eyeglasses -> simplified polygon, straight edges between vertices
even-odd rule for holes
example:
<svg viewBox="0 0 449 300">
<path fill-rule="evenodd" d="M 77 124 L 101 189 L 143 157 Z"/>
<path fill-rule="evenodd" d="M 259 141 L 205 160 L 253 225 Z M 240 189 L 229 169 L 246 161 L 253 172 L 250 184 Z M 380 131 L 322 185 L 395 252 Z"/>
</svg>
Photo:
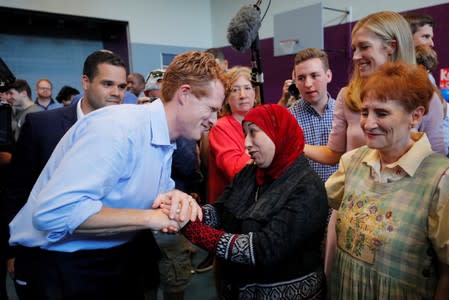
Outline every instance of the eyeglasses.
<svg viewBox="0 0 449 300">
<path fill-rule="evenodd" d="M 53 88 L 45 87 L 38 87 L 39 90 L 44 90 L 51 91 L 52 89 Z"/>
<path fill-rule="evenodd" d="M 231 94 L 235 95 L 240 94 L 240 93 L 242 89 L 246 92 L 244 93 L 248 93 L 255 90 L 254 89 L 251 85 L 246 85 L 244 86 L 235 86 L 231 87 Z"/>
<path fill-rule="evenodd" d="M 152 76 L 156 78 L 163 77 L 164 73 L 160 71 L 152 71 L 151 73 L 150 71 L 150 76 Z"/>
</svg>

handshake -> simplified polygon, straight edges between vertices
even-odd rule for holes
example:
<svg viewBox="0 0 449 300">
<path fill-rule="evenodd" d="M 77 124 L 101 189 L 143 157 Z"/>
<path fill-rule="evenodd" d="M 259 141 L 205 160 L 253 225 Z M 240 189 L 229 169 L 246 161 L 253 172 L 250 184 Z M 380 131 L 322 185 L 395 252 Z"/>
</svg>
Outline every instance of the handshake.
<svg viewBox="0 0 449 300">
<path fill-rule="evenodd" d="M 173 190 L 166 193 L 159 195 L 155 200 L 152 206 L 152 211 L 153 209 L 155 219 L 152 220 L 153 226 L 151 226 L 153 230 L 158 230 L 165 233 L 176 233 L 190 221 L 200 220 L 201 222 L 203 216 L 201 207 L 197 204 L 196 200 L 191 196 L 178 190 Z"/>
</svg>

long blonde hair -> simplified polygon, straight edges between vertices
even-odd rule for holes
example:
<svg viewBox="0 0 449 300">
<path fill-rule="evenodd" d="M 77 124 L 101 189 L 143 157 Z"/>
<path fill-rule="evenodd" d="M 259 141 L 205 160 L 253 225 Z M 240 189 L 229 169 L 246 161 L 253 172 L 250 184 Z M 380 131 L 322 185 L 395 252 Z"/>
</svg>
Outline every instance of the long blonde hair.
<svg viewBox="0 0 449 300">
<path fill-rule="evenodd" d="M 410 26 L 403 16 L 395 12 L 389 11 L 383 11 L 368 15 L 357 22 L 352 31 L 352 38 L 357 31 L 363 28 L 370 31 L 380 38 L 385 43 L 393 40 L 396 41 L 396 47 L 391 57 L 391 61 L 402 61 L 408 64 L 416 64 L 416 58 Z M 345 103 L 352 111 L 360 111 L 361 107 L 361 102 L 360 95 L 365 79 L 361 76 L 358 68 L 355 68 L 353 72 L 352 77 L 346 90 L 344 95 Z"/>
</svg>

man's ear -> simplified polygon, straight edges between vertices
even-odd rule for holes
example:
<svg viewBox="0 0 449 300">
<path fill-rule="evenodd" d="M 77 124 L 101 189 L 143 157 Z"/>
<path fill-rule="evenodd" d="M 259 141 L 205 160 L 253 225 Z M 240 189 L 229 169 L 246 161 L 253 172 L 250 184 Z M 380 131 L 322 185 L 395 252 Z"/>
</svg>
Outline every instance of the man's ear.
<svg viewBox="0 0 449 300">
<path fill-rule="evenodd" d="M 177 94 L 176 92 L 177 99 L 181 105 L 184 105 L 187 99 L 190 95 L 191 89 L 190 85 L 186 84 L 182 84 L 178 89 Z"/>
<path fill-rule="evenodd" d="M 326 79 L 327 83 L 330 83 L 332 81 L 332 77 L 333 75 L 331 70 L 329 68 L 326 72 Z"/>
<path fill-rule="evenodd" d="M 82 82 L 82 84 L 83 90 L 87 90 L 89 86 L 90 81 L 88 77 L 85 75 L 83 75 L 81 80 Z"/>
</svg>

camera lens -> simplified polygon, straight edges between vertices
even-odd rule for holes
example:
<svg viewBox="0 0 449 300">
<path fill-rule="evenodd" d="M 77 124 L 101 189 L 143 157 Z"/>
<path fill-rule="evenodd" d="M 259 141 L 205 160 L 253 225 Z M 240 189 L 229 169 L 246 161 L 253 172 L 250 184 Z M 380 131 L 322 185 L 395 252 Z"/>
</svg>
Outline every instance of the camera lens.
<svg viewBox="0 0 449 300">
<path fill-rule="evenodd" d="M 288 88 L 288 90 L 289 94 L 295 98 L 298 98 L 300 93 L 298 89 L 297 88 L 295 83 L 292 83 Z"/>
</svg>

